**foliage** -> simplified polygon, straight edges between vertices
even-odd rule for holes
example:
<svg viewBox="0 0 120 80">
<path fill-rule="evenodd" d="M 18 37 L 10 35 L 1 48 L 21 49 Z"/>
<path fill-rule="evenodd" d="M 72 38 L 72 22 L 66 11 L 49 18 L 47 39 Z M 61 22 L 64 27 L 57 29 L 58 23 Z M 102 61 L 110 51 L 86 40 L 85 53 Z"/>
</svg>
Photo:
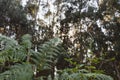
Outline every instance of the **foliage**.
<svg viewBox="0 0 120 80">
<path fill-rule="evenodd" d="M 63 39 L 64 47 L 64 48 L 68 50 L 73 59 L 78 63 L 83 63 L 87 65 L 93 65 L 95 66 L 97 70 L 104 70 L 105 72 L 105 74 L 111 75 L 115 80 L 119 80 L 120 78 L 120 61 L 118 56 L 120 55 L 119 51 L 120 41 L 120 32 L 120 23 L 119 19 L 120 17 L 120 13 L 119 0 L 63 0 L 59 5 L 61 8 L 61 14 L 58 15 L 63 15 L 62 11 L 63 13 L 64 11 L 64 18 L 60 20 L 60 29 L 61 36 L 59 36 Z"/>
<path fill-rule="evenodd" d="M 38 51 L 35 51 L 32 49 L 31 36 L 27 34 L 22 37 L 20 44 L 15 40 L 1 35 L 0 37 L 0 41 L 2 46 L 1 45 L 0 60 L 0 70 L 1 68 L 0 76 L 0 80 L 35 80 L 43 80 L 45 76 L 46 75 L 41 75 L 40 71 L 45 70 L 52 70 L 52 68 L 56 65 L 57 61 L 56 62 L 58 55 L 59 55 L 63 53 L 62 47 L 60 45 L 62 41 L 58 38 L 51 39 L 50 41 L 46 42 L 39 47 Z M 83 69 L 81 71 L 77 66 L 76 68 L 68 69 L 61 70 L 57 72 L 59 76 L 56 76 L 54 79 L 57 80 L 76 80 L 80 79 L 84 80 L 88 79 L 87 80 L 91 79 L 90 80 L 96 79 L 94 80 L 112 80 L 112 78 L 108 76 L 101 74 L 94 73 L 90 73 L 87 71 Z M 48 76 L 46 76 L 49 79 L 47 80 L 53 79 L 51 75 L 49 72 Z M 3 44 L 4 43 L 6 44 Z"/>
<path fill-rule="evenodd" d="M 26 64 L 25 63 L 21 64 L 16 64 L 12 66 L 10 66 L 10 69 L 5 71 L 6 72 L 4 72 L 0 74 L 0 80 L 32 80 L 33 76 L 33 72 L 32 67 L 30 64 Z"/>
<path fill-rule="evenodd" d="M 4 36 L 0 36 L 0 42 L 2 43 L 6 43 L 4 44 L 0 44 L 2 45 L 0 55 L 0 64 L 1 70 L 0 79 L 2 80 L 6 79 L 7 80 L 32 80 L 33 76 L 34 76 L 33 73 L 37 73 L 42 70 L 43 70 L 50 69 L 48 70 L 52 69 L 51 65 L 56 63 L 53 61 L 55 61 L 58 54 L 63 53 L 59 50 L 61 46 L 57 46 L 61 43 L 61 40 L 58 38 L 51 39 L 50 41 L 43 44 L 39 47 L 39 51 L 37 51 L 37 52 L 31 49 L 31 46 L 32 44 L 30 40 L 31 40 L 30 37 L 31 39 L 30 34 L 29 36 L 28 34 L 23 36 L 21 41 L 19 45 L 17 41 Z M 39 74 L 35 74 L 37 75 Z"/>
<path fill-rule="evenodd" d="M 109 80 L 113 80 L 112 77 L 99 73 L 92 73 L 85 69 L 79 69 L 81 65 L 80 65 L 78 69 L 78 66 L 74 68 L 68 68 L 63 70 L 59 70 L 54 79 L 53 80 Z M 48 80 L 52 80 L 51 77 L 49 75 Z M 41 77 L 40 77 L 41 79 L 40 80 L 44 79 Z"/>
<path fill-rule="evenodd" d="M 120 0 L 27 0 L 27 5 L 26 3 L 23 7 L 22 1 L 24 0 L 0 0 L 0 34 L 2 34 L 10 37 L 14 37 L 16 40 L 11 39 L 4 37 L 6 36 L 1 36 L 0 57 L 0 71 L 1 73 L 9 69 L 10 66 L 14 66 L 16 64 L 28 63 L 34 65 L 35 65 L 34 69 L 38 71 L 37 72 L 35 71 L 37 75 L 34 77 L 39 77 L 41 72 L 45 70 L 42 69 L 48 69 L 48 70 L 44 72 L 48 72 L 53 75 L 54 70 L 53 69 L 55 65 L 61 70 L 67 68 L 72 68 L 77 64 L 82 64 L 86 65 L 85 69 L 89 70 L 92 72 L 97 70 L 100 71 L 104 71 L 104 74 L 111 75 L 116 80 L 120 80 L 120 24 Z M 44 43 L 48 45 L 40 45 L 42 44 L 50 39 L 51 39 L 57 36 L 62 39 L 63 43 L 58 46 L 57 51 L 56 50 L 56 46 L 50 45 L 53 43 Z M 66 54 L 61 55 L 63 56 L 57 54 L 65 52 L 64 51 L 64 49 L 67 50 L 67 57 L 68 57 L 74 61 L 71 67 L 72 62 L 66 61 L 65 62 Z M 31 37 L 29 36 L 21 38 L 22 35 L 26 34 L 27 33 L 31 34 Z M 63 50 L 61 47 L 62 45 L 64 48 Z M 59 56 L 58 59 L 54 57 Z M 57 60 L 60 62 L 56 64 Z M 52 53 L 55 52 L 56 54 Z M 40 16 L 43 15 L 42 17 Z M 45 56 L 48 55 L 50 56 Z M 41 57 L 43 58 L 38 58 Z"/>
<path fill-rule="evenodd" d="M 21 2 L 22 0 L 17 1 L 19 0 L 1 0 L 0 3 L 0 12 L 1 10 L 0 14 L 1 18 L 0 19 L 0 28 L 2 29 L 1 32 L 3 34 L 7 36 L 16 35 L 13 33 L 15 33 L 18 35 L 15 37 L 20 38 L 20 35 L 25 34 L 27 32 L 28 26 L 29 21 L 27 19 L 26 15 L 27 15 L 25 10 L 24 9 L 24 8 L 21 4 Z M 22 29 L 24 30 L 21 30 Z M 22 34 L 19 34 L 20 33 Z"/>
<path fill-rule="evenodd" d="M 84 69 L 79 70 L 71 69 L 68 69 L 64 70 L 60 77 L 61 80 L 114 80 L 109 76 L 108 76 L 98 73 L 91 73 Z"/>
</svg>

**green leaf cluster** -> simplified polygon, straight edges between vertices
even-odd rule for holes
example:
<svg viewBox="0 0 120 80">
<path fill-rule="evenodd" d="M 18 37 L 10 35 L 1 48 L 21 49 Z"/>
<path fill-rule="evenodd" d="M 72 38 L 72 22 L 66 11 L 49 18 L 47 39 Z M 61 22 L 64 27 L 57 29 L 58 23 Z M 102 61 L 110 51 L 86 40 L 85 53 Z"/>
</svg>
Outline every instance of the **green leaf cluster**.
<svg viewBox="0 0 120 80">
<path fill-rule="evenodd" d="M 58 56 L 64 52 L 65 52 L 61 45 L 62 42 L 61 39 L 57 38 L 54 38 L 44 43 L 38 47 L 38 51 L 36 51 L 33 49 L 32 48 L 32 44 L 31 40 L 32 40 L 31 36 L 28 34 L 27 34 L 22 37 L 21 42 L 17 43 L 19 42 L 15 40 L 1 35 L 0 38 L 0 42 L 2 46 L 1 45 L 0 58 L 0 80 L 45 80 L 43 79 L 52 80 L 113 80 L 111 77 L 103 74 L 97 73 L 92 73 L 85 69 L 80 69 L 83 65 L 76 66 L 75 68 L 69 68 L 61 70 L 56 71 L 56 74 L 53 79 L 50 72 L 46 77 L 45 75 L 41 75 L 40 71 L 48 70 L 46 71 L 48 71 L 53 69 L 56 65 Z M 71 59 L 65 59 L 71 62 L 72 64 L 77 65 L 77 63 L 71 61 Z"/>
</svg>

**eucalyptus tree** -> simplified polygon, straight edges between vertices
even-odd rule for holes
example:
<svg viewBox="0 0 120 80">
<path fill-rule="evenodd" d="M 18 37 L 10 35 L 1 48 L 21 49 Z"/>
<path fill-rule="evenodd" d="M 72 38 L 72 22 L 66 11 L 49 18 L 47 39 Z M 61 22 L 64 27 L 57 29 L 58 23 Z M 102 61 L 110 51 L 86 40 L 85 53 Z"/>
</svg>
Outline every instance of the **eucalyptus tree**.
<svg viewBox="0 0 120 80">
<path fill-rule="evenodd" d="M 119 54 L 119 49 L 120 43 L 119 45 L 120 38 L 119 40 L 120 34 L 120 29 L 119 27 L 120 23 L 119 19 L 120 15 L 120 5 L 119 0 L 62 0 L 60 4 L 62 12 L 64 12 L 59 15 L 61 15 L 59 19 L 60 19 L 60 34 L 64 44 L 63 44 L 66 50 L 67 49 L 68 50 L 71 56 L 76 57 L 73 59 L 79 63 L 84 63 L 88 65 L 95 65 L 98 70 L 104 70 L 106 74 L 108 74 L 114 77 L 115 80 L 116 80 L 120 79 L 120 74 L 119 58 L 120 52 Z M 63 14 L 64 14 L 64 18 L 61 18 Z M 59 0 L 56 0 L 56 2 L 58 1 L 59 3 Z"/>
<path fill-rule="evenodd" d="M 119 48 L 120 44 L 119 40 L 120 34 L 120 21 L 119 16 L 120 18 L 120 13 L 119 0 L 55 0 L 54 4 L 54 9 L 57 9 L 53 12 L 50 7 L 50 0 L 27 0 L 27 4 L 23 6 L 21 2 L 21 0 L 0 0 L 0 33 L 9 36 L 15 35 L 15 38 L 19 40 L 20 43 L 20 37 L 23 35 L 27 33 L 32 35 L 32 49 L 39 51 L 39 45 L 48 40 L 56 36 L 61 38 L 63 40 L 63 44 L 64 48 L 68 51 L 69 57 L 74 61 L 80 64 L 82 64 L 81 63 L 86 65 L 91 66 L 90 71 L 95 70 L 91 68 L 95 67 L 94 66 L 99 70 L 104 70 L 106 74 L 111 74 L 109 75 L 113 76 L 116 80 L 120 78 L 119 54 Z M 57 65 L 61 65 L 65 67 L 63 68 L 71 66 L 70 64 L 64 65 L 61 63 Z M 39 15 L 42 13 L 44 14 L 44 18 Z M 44 21 L 46 17 L 47 21 Z M 62 61 L 63 57 L 60 61 L 61 62 Z"/>
<path fill-rule="evenodd" d="M 1 15 L 0 22 L 0 27 L 1 31 L 0 33 L 1 33 L 8 36 L 15 35 L 17 35 L 15 36 L 19 38 L 20 36 L 21 35 L 27 33 L 28 33 L 28 28 L 29 30 L 28 26 L 28 22 L 29 23 L 26 17 L 26 10 L 25 12 L 24 8 L 21 3 L 21 0 L 17 1 L 19 0 L 1 0 L 0 3 L 0 17 Z"/>
</svg>

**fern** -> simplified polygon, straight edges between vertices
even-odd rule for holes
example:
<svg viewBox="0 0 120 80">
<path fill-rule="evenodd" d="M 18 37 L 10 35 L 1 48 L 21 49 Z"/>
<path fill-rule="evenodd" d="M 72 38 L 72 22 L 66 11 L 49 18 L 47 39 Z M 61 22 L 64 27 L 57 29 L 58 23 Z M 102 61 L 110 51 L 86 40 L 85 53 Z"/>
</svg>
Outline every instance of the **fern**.
<svg viewBox="0 0 120 80">
<path fill-rule="evenodd" d="M 113 78 L 109 76 L 103 74 L 97 73 L 91 73 L 88 71 L 84 69 L 80 70 L 74 71 L 74 67 L 73 69 L 67 69 L 63 70 L 60 76 L 58 77 L 62 80 L 113 80 Z"/>
<path fill-rule="evenodd" d="M 61 40 L 58 38 L 51 39 L 50 41 L 46 42 L 43 44 L 39 46 L 39 48 L 38 52 L 37 52 L 32 49 L 31 50 L 32 45 L 31 40 L 31 36 L 27 34 L 28 35 L 24 35 L 21 39 L 20 45 L 16 40 L 3 36 L 0 36 L 0 42 L 3 43 L 2 46 L 3 48 L 1 49 L 0 56 L 0 64 L 3 70 L 0 75 L 0 80 L 5 80 L 3 79 L 7 80 L 31 80 L 31 76 L 33 77 L 33 71 L 34 72 L 35 72 L 34 68 L 32 71 L 32 68 L 28 65 L 34 66 L 37 70 L 37 72 L 41 70 L 47 69 L 51 69 L 52 68 L 52 64 L 56 64 L 55 63 L 54 61 L 58 58 L 55 58 L 61 53 L 60 50 L 61 46 L 57 46 L 61 43 Z M 28 75 L 30 78 L 28 79 L 27 79 Z M 32 73 L 32 74 L 30 74 L 28 73 Z M 25 76 L 23 77 L 20 76 Z M 23 74 L 25 75 L 22 75 Z"/>
<path fill-rule="evenodd" d="M 15 40 L 5 36 L 1 35 L 0 36 L 0 46 L 1 44 L 0 50 L 4 50 L 2 49 L 6 50 L 12 48 L 14 48 L 17 44 L 18 46 L 18 42 Z"/>
<path fill-rule="evenodd" d="M 22 46 L 23 47 L 26 49 L 27 47 L 27 49 L 31 49 L 32 45 L 32 41 L 31 43 L 32 38 L 29 34 L 25 34 L 27 35 L 22 36 L 21 41 L 21 43 L 20 43 Z"/>
<path fill-rule="evenodd" d="M 52 65 L 50 64 L 56 64 L 54 63 L 55 59 L 58 59 L 55 57 L 59 56 L 57 55 L 61 53 L 58 51 L 58 48 L 60 48 L 60 46 L 56 46 L 62 41 L 58 38 L 53 38 L 55 39 L 52 39 L 49 41 L 45 43 L 40 46 L 39 45 L 38 52 L 34 54 L 33 52 L 31 60 L 36 64 L 42 69 L 50 69 Z"/>
<path fill-rule="evenodd" d="M 32 80 L 33 76 L 33 72 L 32 67 L 30 64 L 27 64 L 23 63 L 25 64 L 17 64 L 13 66 L 10 67 L 10 69 L 0 74 L 0 80 Z"/>
<path fill-rule="evenodd" d="M 27 34 L 22 37 L 20 44 L 15 40 L 4 36 L 0 36 L 0 45 L 1 43 L 0 52 L 0 70 L 1 68 L 0 75 L 0 80 L 44 80 L 44 76 L 40 76 L 36 77 L 36 74 L 33 74 L 43 70 L 48 69 L 52 69 L 55 65 L 57 61 L 57 57 L 61 54 L 65 54 L 63 53 L 65 52 L 61 45 L 61 41 L 62 42 L 59 38 L 55 38 L 48 41 L 38 47 L 38 51 L 33 51 L 35 50 L 31 49 L 32 47 L 31 36 Z M 54 80 L 114 80 L 111 77 L 103 74 L 91 73 L 88 71 L 84 69 L 80 70 L 76 68 L 71 68 L 73 69 L 69 69 L 61 70 L 60 74 L 57 75 Z M 52 80 L 51 76 L 48 76 L 47 78 L 48 80 Z"/>
<path fill-rule="evenodd" d="M 24 55 L 24 50 L 22 48 L 18 43 L 16 40 L 3 36 L 0 36 L 0 40 L 2 47 L 1 46 L 0 59 L 0 63 L 5 63 L 6 61 L 10 61 L 14 62 L 23 61 L 25 59 L 26 55 L 25 53 Z"/>
</svg>

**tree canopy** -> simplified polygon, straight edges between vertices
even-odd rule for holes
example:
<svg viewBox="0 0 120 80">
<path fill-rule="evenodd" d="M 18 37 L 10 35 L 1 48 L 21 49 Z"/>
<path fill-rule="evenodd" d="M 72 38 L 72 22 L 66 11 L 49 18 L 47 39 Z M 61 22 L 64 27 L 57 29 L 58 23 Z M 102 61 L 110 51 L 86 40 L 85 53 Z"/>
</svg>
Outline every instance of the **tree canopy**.
<svg viewBox="0 0 120 80">
<path fill-rule="evenodd" d="M 26 4 L 24 5 L 23 6 L 22 0 L 0 0 L 0 34 L 1 34 L 8 37 L 14 38 L 16 41 L 9 44 L 10 40 L 2 41 L 3 37 L 0 41 L 0 51 L 1 49 L 1 52 L 4 47 L 1 46 L 6 45 L 7 45 L 14 46 L 15 44 L 19 45 L 20 49 L 15 48 L 15 51 L 13 50 L 14 54 L 17 49 L 18 53 L 22 50 L 24 54 L 20 53 L 24 63 L 25 58 L 27 58 L 29 63 L 29 57 L 33 59 L 32 64 L 37 62 L 39 61 L 44 65 L 45 62 L 42 63 L 42 59 L 38 60 L 40 59 L 37 56 L 46 58 L 45 55 L 52 57 L 56 54 L 51 55 L 45 53 L 47 50 L 42 47 L 41 49 L 40 45 L 44 43 L 44 47 L 46 47 L 45 42 L 49 40 L 57 37 L 57 38 L 61 39 L 62 43 L 60 44 L 59 49 L 56 53 L 59 52 L 63 53 L 56 57 L 57 61 L 53 67 L 57 67 L 58 70 L 63 70 L 62 74 L 68 75 L 70 75 L 65 73 L 70 70 L 71 76 L 74 75 L 79 75 L 77 74 L 71 74 L 74 73 L 78 73 L 79 69 L 79 68 L 76 69 L 79 65 L 84 64 L 83 65 L 80 69 L 85 69 L 91 72 L 98 73 L 103 73 L 107 75 L 109 75 L 115 79 L 113 80 L 120 80 L 120 0 L 50 0 L 26 0 Z M 26 51 L 28 49 L 35 51 L 35 52 L 40 51 L 43 55 L 41 56 L 37 52 L 35 56 L 32 54 L 28 55 L 29 51 L 30 50 Z M 56 40 L 52 40 L 54 45 L 49 46 L 51 45 L 48 43 L 49 47 L 54 48 L 53 46 L 55 45 Z M 26 34 L 32 35 L 27 37 L 21 39 L 21 37 Z M 18 63 L 19 62 L 17 58 L 14 58 L 12 63 L 15 63 L 14 60 Z M 8 55 L 8 54 L 11 50 L 11 49 L 6 52 L 4 54 Z M 89 75 L 89 74 L 84 74 L 87 76 L 93 76 L 94 74 Z M 24 46 L 22 45 L 26 46 L 24 48 L 20 47 L 20 46 Z M 0 53 L 0 55 L 2 55 L 4 51 Z M 8 41 L 5 45 L 3 42 L 6 43 L 4 42 Z M 8 49 L 10 47 L 8 46 L 8 48 L 6 47 L 4 48 Z M 55 73 L 54 72 L 54 68 L 53 71 L 51 74 Z M 32 65 L 28 65 L 29 68 Z M 76 70 L 74 72 L 74 67 Z M 72 78 L 72 79 L 76 79 L 77 80 L 76 78 Z M 30 39 L 30 41 L 28 40 L 26 39 Z M 4 72 L 4 70 L 0 72 Z M 67 79 L 69 80 L 71 77 Z M 40 48 L 41 50 L 38 49 Z M 49 48 L 48 50 L 49 53 Z"/>
</svg>

